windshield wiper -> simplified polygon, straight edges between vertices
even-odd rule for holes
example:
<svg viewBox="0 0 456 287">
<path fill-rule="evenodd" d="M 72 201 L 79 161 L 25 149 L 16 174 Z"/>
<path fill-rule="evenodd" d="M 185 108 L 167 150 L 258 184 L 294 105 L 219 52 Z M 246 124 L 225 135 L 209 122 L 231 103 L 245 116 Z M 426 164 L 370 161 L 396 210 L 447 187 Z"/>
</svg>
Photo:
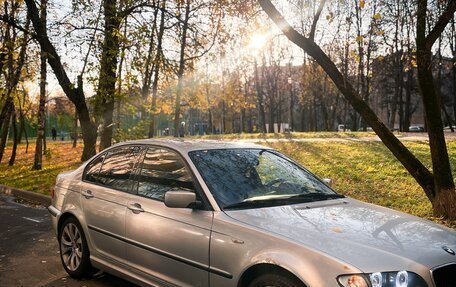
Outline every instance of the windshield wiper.
<svg viewBox="0 0 456 287">
<path fill-rule="evenodd" d="M 323 200 L 335 199 L 344 198 L 346 197 L 343 195 L 338 194 L 334 193 L 335 194 L 317 193 L 305 193 L 307 194 L 302 194 L 294 195 L 286 199 L 293 200 L 295 200 L 303 202 L 324 201 Z"/>
<path fill-rule="evenodd" d="M 338 194 L 313 193 L 308 193 L 306 194 L 302 194 L 292 195 L 288 197 L 274 198 L 258 200 L 251 200 L 243 201 L 227 205 L 227 206 L 223 207 L 224 210 L 237 209 L 245 209 L 252 208 L 267 207 L 276 206 L 284 204 L 301 203 L 319 201 L 334 199 L 345 198 L 345 196 Z"/>
<path fill-rule="evenodd" d="M 252 208 L 267 207 L 280 205 L 287 201 L 288 198 L 281 198 L 279 199 L 273 199 L 255 200 L 243 201 L 227 205 L 227 206 L 223 207 L 224 210 L 235 209 L 245 209 Z"/>
</svg>

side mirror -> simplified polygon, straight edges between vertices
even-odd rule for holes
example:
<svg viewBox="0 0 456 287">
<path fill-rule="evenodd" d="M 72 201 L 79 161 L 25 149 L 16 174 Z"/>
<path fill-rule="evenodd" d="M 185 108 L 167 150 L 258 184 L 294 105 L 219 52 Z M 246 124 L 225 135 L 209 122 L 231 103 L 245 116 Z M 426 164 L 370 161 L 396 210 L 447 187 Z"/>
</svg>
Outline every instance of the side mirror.
<svg viewBox="0 0 456 287">
<path fill-rule="evenodd" d="M 196 200 L 196 195 L 194 192 L 184 191 L 169 191 L 165 193 L 165 200 L 164 202 L 167 207 L 174 208 L 196 208 L 200 206 L 201 204 L 202 203 Z"/>
<path fill-rule="evenodd" d="M 334 181 L 330 178 L 323 178 L 322 181 L 327 185 L 331 187 L 333 182 Z"/>
</svg>

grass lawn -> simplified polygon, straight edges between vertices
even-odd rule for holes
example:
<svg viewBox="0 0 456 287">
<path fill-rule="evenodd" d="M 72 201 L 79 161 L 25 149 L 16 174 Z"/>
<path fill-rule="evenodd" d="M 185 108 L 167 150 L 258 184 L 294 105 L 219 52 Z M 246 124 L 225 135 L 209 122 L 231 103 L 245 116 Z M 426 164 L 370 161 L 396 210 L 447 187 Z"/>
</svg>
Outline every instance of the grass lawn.
<svg viewBox="0 0 456 287">
<path fill-rule="evenodd" d="M 438 218 L 433 217 L 431 205 L 420 187 L 401 165 L 380 142 L 361 142 L 320 141 L 316 142 L 276 142 L 267 144 L 281 151 L 297 161 L 322 178 L 330 178 L 334 180 L 333 187 L 341 193 L 354 198 L 402 211 L 442 223 L 452 227 L 456 227 L 456 222 L 443 222 Z M 55 180 L 55 176 L 62 171 L 73 169 L 79 165 L 82 146 L 73 149 L 69 142 L 48 142 L 49 152 L 44 158 L 44 170 L 36 171 L 31 170 L 34 152 L 34 145 L 30 145 L 29 152 L 25 155 L 25 145 L 20 145 L 16 163 L 12 168 L 7 165 L 10 153 L 10 147 L 8 147 L 3 161 L 0 165 L 0 184 L 6 185 L 42 193 L 49 194 Z M 430 167 L 429 147 L 427 142 L 405 142 L 405 144 L 426 166 Z M 456 141 L 448 141 L 448 147 L 454 175 L 456 173 Z M 234 135 L 230 136 L 224 136 L 225 139 L 235 139 L 244 135 Z M 328 137 L 334 138 L 334 133 L 328 133 Z"/>
<path fill-rule="evenodd" d="M 281 151 L 297 161 L 322 178 L 333 178 L 333 188 L 343 194 L 364 201 L 384 206 L 439 222 L 455 228 L 456 222 L 443 222 L 438 218 L 433 217 L 431 205 L 422 189 L 381 142 L 332 142 L 285 142 L 269 143 L 268 145 Z M 406 146 L 428 167 L 430 167 L 429 145 L 425 142 L 405 142 Z M 448 141 L 448 148 L 454 176 L 456 174 L 456 141 Z"/>
<path fill-rule="evenodd" d="M 43 156 L 43 166 L 42 170 L 31 170 L 34 160 L 35 143 L 31 143 L 28 149 L 28 153 L 26 153 L 26 144 L 19 145 L 14 166 L 8 166 L 8 162 L 11 154 L 11 145 L 8 145 L 1 163 L 0 164 L 0 184 L 45 194 L 50 194 L 52 188 L 55 182 L 55 178 L 60 172 L 73 169 L 77 167 L 81 164 L 80 157 L 82 153 L 82 144 L 79 144 L 76 148 L 72 148 L 72 144 L 68 142 L 53 141 L 47 140 L 48 151 Z"/>
</svg>

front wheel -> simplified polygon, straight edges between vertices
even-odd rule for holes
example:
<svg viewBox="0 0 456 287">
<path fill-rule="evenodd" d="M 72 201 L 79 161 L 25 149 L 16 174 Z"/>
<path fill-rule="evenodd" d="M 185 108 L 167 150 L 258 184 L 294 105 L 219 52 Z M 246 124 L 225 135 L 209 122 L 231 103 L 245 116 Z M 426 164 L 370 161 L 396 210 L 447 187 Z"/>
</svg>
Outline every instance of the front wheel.
<svg viewBox="0 0 456 287">
<path fill-rule="evenodd" d="M 305 287 L 305 285 L 303 284 L 298 280 L 290 276 L 286 276 L 281 274 L 275 273 L 267 273 L 261 275 L 253 280 L 248 286 L 249 287 Z"/>
<path fill-rule="evenodd" d="M 89 276 L 92 269 L 90 262 L 88 245 L 81 226 L 75 218 L 72 217 L 65 220 L 60 230 L 59 235 L 60 256 L 64 268 L 69 275 L 74 278 L 81 278 Z"/>
</svg>

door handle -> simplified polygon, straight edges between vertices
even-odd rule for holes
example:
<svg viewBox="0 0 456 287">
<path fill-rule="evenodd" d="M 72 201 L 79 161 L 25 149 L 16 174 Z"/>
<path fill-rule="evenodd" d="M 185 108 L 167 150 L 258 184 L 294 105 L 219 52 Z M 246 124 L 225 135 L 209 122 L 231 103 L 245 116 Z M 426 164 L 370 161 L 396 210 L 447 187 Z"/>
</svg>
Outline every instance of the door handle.
<svg viewBox="0 0 456 287">
<path fill-rule="evenodd" d="M 129 209 L 135 213 L 135 214 L 139 213 L 144 212 L 144 210 L 140 204 L 138 203 L 133 203 L 128 205 L 128 209 Z"/>
<path fill-rule="evenodd" d="M 95 196 L 93 195 L 91 190 L 85 190 L 87 191 L 83 191 L 81 194 L 87 199 L 93 198 Z"/>
</svg>

